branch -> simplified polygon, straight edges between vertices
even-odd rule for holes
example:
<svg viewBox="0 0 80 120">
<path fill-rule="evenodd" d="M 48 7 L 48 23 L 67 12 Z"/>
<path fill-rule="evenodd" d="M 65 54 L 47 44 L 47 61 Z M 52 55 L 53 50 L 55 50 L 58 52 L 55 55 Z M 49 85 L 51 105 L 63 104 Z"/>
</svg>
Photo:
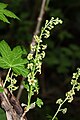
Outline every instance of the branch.
<svg viewBox="0 0 80 120">
<path fill-rule="evenodd" d="M 39 16 L 38 19 L 37 25 L 32 39 L 32 45 L 35 45 L 34 35 L 35 35 L 39 34 L 40 30 L 40 28 L 43 17 L 45 10 L 45 8 L 46 0 L 43 0 L 42 3 Z"/>
<path fill-rule="evenodd" d="M 5 90 L 3 93 L 0 93 L 0 103 L 1 107 L 5 110 L 6 114 L 7 120 L 26 120 L 28 119 L 24 116 L 26 118 L 20 119 L 22 118 L 23 110 L 19 103 L 19 101 L 17 101 L 15 97 L 6 89 Z M 7 94 L 7 95 L 6 96 L 6 94 Z"/>
</svg>

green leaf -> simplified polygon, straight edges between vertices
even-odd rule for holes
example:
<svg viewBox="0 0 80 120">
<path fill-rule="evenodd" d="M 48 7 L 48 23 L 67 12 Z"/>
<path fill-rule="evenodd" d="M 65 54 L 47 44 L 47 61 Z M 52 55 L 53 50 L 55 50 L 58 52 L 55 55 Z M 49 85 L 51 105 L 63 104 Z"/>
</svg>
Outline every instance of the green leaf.
<svg viewBox="0 0 80 120">
<path fill-rule="evenodd" d="M 21 75 L 25 77 L 27 77 L 28 73 L 28 70 L 24 67 L 24 63 L 22 66 L 17 65 L 14 67 L 12 67 L 12 69 L 16 74 Z"/>
<path fill-rule="evenodd" d="M 6 9 L 5 9 L 8 5 L 9 4 L 0 3 L 0 20 L 4 21 L 2 22 L 10 23 L 7 18 L 8 17 L 20 20 L 14 13 Z M 7 17 L 6 18 L 6 16 L 7 16 Z"/>
<path fill-rule="evenodd" d="M 0 42 L 0 55 L 1 53 L 0 60 L 0 67 L 5 69 L 12 68 L 12 69 L 16 74 L 21 75 L 25 77 L 27 76 L 28 72 L 28 71 L 25 67 L 25 63 L 26 65 L 28 61 L 26 60 L 28 59 L 23 59 L 22 56 L 24 52 L 22 50 L 20 46 L 16 46 L 11 52 L 11 49 L 7 43 L 3 40 L 3 41 Z"/>
<path fill-rule="evenodd" d="M 37 99 L 36 103 L 37 105 L 37 106 L 41 108 L 41 107 L 43 104 L 42 100 L 38 98 Z"/>
<path fill-rule="evenodd" d="M 0 85 L 0 93 L 4 92 L 3 86 L 2 88 Z"/>
<path fill-rule="evenodd" d="M 3 40 L 0 42 L 0 52 L 2 56 L 7 57 L 10 53 L 11 53 L 11 49 L 7 43 Z M 6 56 L 6 55 L 7 55 L 7 56 Z"/>
<path fill-rule="evenodd" d="M 8 5 L 9 4 L 5 4 L 0 2 L 0 9 L 3 9 L 7 7 Z"/>
<path fill-rule="evenodd" d="M 0 10 L 2 13 L 8 17 L 15 18 L 13 19 L 18 19 L 19 21 L 19 18 L 12 12 L 6 9 L 2 10 Z"/>
<path fill-rule="evenodd" d="M 2 22 L 10 23 L 3 13 L 0 13 L 0 20 L 4 21 Z"/>
<path fill-rule="evenodd" d="M 4 69 L 6 69 L 10 68 L 10 65 L 8 61 L 7 63 L 8 60 L 4 58 L 0 57 L 0 67 Z"/>
</svg>

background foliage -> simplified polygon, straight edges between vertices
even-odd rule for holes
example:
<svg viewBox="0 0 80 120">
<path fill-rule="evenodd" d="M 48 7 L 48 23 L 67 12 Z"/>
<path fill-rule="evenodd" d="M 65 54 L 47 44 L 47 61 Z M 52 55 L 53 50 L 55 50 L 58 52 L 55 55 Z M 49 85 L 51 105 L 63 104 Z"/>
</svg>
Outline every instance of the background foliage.
<svg viewBox="0 0 80 120">
<path fill-rule="evenodd" d="M 42 70 L 42 74 L 40 77 L 40 87 L 41 87 L 39 96 L 43 98 L 44 104 L 43 108 L 41 109 L 36 108 L 28 113 L 29 119 L 30 120 L 35 120 L 39 119 L 43 120 L 47 120 L 47 114 L 54 114 L 56 110 L 56 106 L 55 103 L 56 99 L 60 97 L 64 97 L 64 93 L 70 88 L 69 84 L 72 74 L 76 69 L 76 68 L 80 66 L 80 39 L 79 35 L 80 31 L 80 0 L 54 0 L 46 0 L 50 2 L 46 5 L 46 13 L 45 13 L 42 25 L 43 25 L 45 20 L 51 18 L 51 16 L 57 17 L 57 16 L 63 20 L 63 25 L 58 26 L 52 31 L 51 36 L 48 40 L 43 42 L 48 44 L 48 47 L 46 53 L 46 57 L 43 64 Z M 29 45 L 31 42 L 35 27 L 36 27 L 37 22 L 37 18 L 39 14 L 41 2 L 41 0 L 8 0 L 4 1 L 0 0 L 0 2 L 3 2 L 9 4 L 8 9 L 12 11 L 21 19 L 20 21 L 14 20 L 9 19 L 11 23 L 11 24 L 8 25 L 0 21 L 0 40 L 1 40 L 5 39 L 9 44 L 12 48 L 17 45 L 25 46 L 28 51 L 29 51 Z M 68 108 L 68 112 L 64 116 L 60 114 L 59 115 L 59 119 L 72 120 L 79 120 L 80 118 L 80 108 L 79 110 L 80 104 L 80 94 L 77 94 L 74 101 L 70 104 L 67 104 Z M 25 95 L 25 91 L 24 89 L 21 101 L 22 103 L 24 97 L 25 100 L 26 99 Z M 36 95 L 35 95 L 33 99 L 34 100 Z M 33 119 L 32 115 L 33 116 L 35 117 Z"/>
</svg>

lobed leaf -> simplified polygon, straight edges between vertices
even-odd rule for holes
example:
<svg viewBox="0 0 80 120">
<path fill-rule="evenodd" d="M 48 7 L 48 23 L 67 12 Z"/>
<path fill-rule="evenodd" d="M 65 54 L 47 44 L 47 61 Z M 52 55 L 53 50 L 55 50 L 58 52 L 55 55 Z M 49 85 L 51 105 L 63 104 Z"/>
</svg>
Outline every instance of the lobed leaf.
<svg viewBox="0 0 80 120">
<path fill-rule="evenodd" d="M 28 61 L 26 60 L 28 59 L 24 59 L 22 58 L 23 52 L 20 46 L 15 47 L 11 52 L 11 49 L 7 43 L 3 40 L 3 41 L 0 42 L 0 56 L 1 54 L 0 59 L 0 67 L 4 69 L 12 68 L 13 71 L 19 75 L 21 75 L 25 77 L 27 76 L 28 72 L 28 71 L 25 67 L 25 63 L 26 65 Z"/>
</svg>

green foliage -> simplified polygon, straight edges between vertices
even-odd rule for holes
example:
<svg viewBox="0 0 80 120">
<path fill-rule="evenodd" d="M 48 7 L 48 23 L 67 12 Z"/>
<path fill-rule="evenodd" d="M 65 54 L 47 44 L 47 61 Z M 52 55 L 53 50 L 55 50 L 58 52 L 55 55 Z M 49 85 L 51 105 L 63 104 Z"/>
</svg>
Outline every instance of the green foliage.
<svg viewBox="0 0 80 120">
<path fill-rule="evenodd" d="M 28 62 L 27 59 L 24 59 L 22 58 L 23 52 L 20 46 L 16 46 L 12 51 L 11 49 L 7 43 L 3 40 L 3 41 L 0 42 L 0 55 L 1 53 L 0 60 L 0 67 L 4 69 L 7 69 L 12 68 L 12 69 L 16 74 L 21 75 L 26 77 L 28 72 L 29 71 L 25 68 L 25 64 Z"/>
<path fill-rule="evenodd" d="M 36 103 L 39 108 L 41 108 L 41 107 L 43 104 L 42 100 L 38 98 L 37 99 Z"/>
<path fill-rule="evenodd" d="M 0 20 L 4 21 L 2 22 L 10 23 L 7 18 L 8 17 L 15 18 L 13 19 L 18 19 L 19 21 L 19 18 L 12 12 L 6 9 L 5 9 L 8 5 L 9 4 L 0 3 Z M 7 16 L 7 17 L 6 18 L 6 16 Z"/>
</svg>

